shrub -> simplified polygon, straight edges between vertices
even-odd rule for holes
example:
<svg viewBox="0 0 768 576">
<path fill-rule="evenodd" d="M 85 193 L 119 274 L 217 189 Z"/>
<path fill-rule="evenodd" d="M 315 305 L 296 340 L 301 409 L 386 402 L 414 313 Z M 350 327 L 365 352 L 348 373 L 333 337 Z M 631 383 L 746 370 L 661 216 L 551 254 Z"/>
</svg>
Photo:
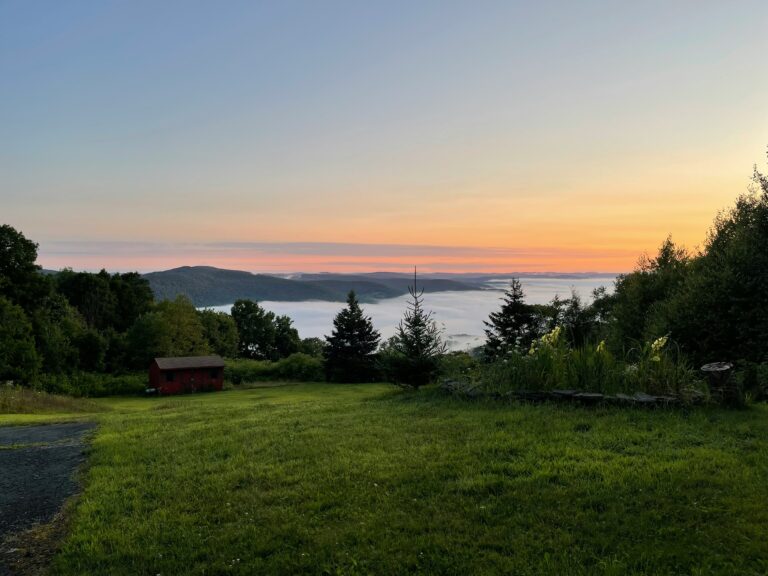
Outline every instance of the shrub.
<svg viewBox="0 0 768 576">
<path fill-rule="evenodd" d="M 744 361 L 741 361 L 736 364 L 736 374 L 732 377 L 736 378 L 740 389 L 744 392 L 747 397 L 758 400 L 764 400 L 768 399 L 768 362 L 757 363 Z"/>
<path fill-rule="evenodd" d="M 631 392 L 623 375 L 623 364 L 617 361 L 615 357 L 606 349 L 602 342 L 597 347 L 587 345 L 570 351 L 567 367 L 567 388 L 571 389 L 584 390 L 606 394 L 614 394 L 618 392 Z"/>
<path fill-rule="evenodd" d="M 324 368 L 322 359 L 302 353 L 295 353 L 275 363 L 275 373 L 278 379 L 305 382 L 316 382 L 324 380 Z"/>
<path fill-rule="evenodd" d="M 103 411 L 104 407 L 94 402 L 60 395 L 54 395 L 38 390 L 32 390 L 28 388 L 19 386 L 0 385 L 0 414 L 26 414 L 56 412 L 96 412 Z"/>
<path fill-rule="evenodd" d="M 439 362 L 439 372 L 441 376 L 448 378 L 460 378 L 465 377 L 475 369 L 479 363 L 477 358 L 467 352 L 460 352 L 456 351 L 443 355 Z"/>
<path fill-rule="evenodd" d="M 225 380 L 235 385 L 239 385 L 244 383 L 272 381 L 277 380 L 305 382 L 315 382 L 324 380 L 324 371 L 322 359 L 299 353 L 295 353 L 286 358 L 276 361 L 243 359 L 227 360 L 224 372 Z"/>
<path fill-rule="evenodd" d="M 679 348 L 670 342 L 668 337 L 664 336 L 653 341 L 644 343 L 637 351 L 631 350 L 629 356 L 631 362 L 626 366 L 625 375 L 629 387 L 649 394 L 687 396 L 695 389 L 706 390 L 696 371 L 692 369 L 688 361 L 680 352 Z"/>
<path fill-rule="evenodd" d="M 225 380 L 235 385 L 244 383 L 270 380 L 274 378 L 273 369 L 273 362 L 263 360 L 241 359 L 235 360 L 226 360 L 224 375 Z"/>
<path fill-rule="evenodd" d="M 669 345 L 667 336 L 647 343 L 629 352 L 628 359 L 619 360 L 607 350 L 604 341 L 596 346 L 586 345 L 576 348 L 570 348 L 563 338 L 560 329 L 556 329 L 536 341 L 527 354 L 512 351 L 502 359 L 495 362 L 478 366 L 469 377 L 478 382 L 488 391 L 500 393 L 516 390 L 550 391 L 556 389 L 569 389 L 607 394 L 642 392 L 655 395 L 672 395 L 687 399 L 695 389 L 704 393 L 706 388 L 701 378 L 690 366 L 676 347 Z"/>
<path fill-rule="evenodd" d="M 35 383 L 35 389 L 53 394 L 63 394 L 76 397 L 97 397 L 119 395 L 135 395 L 144 393 L 148 384 L 148 379 L 146 373 L 137 373 L 121 375 L 113 375 L 84 372 L 78 372 L 70 374 L 42 374 Z"/>
</svg>

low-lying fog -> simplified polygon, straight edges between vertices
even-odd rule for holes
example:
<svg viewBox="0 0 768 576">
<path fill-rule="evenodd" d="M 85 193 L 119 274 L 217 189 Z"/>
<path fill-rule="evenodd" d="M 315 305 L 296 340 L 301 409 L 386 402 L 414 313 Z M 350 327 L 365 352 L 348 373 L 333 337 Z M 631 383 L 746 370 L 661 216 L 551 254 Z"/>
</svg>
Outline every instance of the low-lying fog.
<svg viewBox="0 0 768 576">
<path fill-rule="evenodd" d="M 509 280 L 495 280 L 488 284 L 489 290 L 428 293 L 424 295 L 425 308 L 434 312 L 433 317 L 444 332 L 444 336 L 452 350 L 461 350 L 481 345 L 485 341 L 483 321 L 487 319 L 489 314 L 499 308 L 503 290 L 508 286 Z M 277 314 L 290 316 L 301 337 L 322 337 L 331 332 L 333 319 L 344 304 L 336 302 L 315 301 L 285 302 L 263 301 L 259 305 Z M 613 281 L 606 278 L 559 279 L 555 278 L 520 278 L 528 303 L 543 304 L 549 302 L 556 294 L 563 298 L 569 297 L 572 289 L 587 301 L 591 300 L 592 289 L 602 286 L 612 290 Z M 385 339 L 393 335 L 407 305 L 408 295 L 361 305 L 365 313 L 371 317 L 375 326 Z M 213 307 L 221 311 L 230 312 L 232 305 Z"/>
</svg>

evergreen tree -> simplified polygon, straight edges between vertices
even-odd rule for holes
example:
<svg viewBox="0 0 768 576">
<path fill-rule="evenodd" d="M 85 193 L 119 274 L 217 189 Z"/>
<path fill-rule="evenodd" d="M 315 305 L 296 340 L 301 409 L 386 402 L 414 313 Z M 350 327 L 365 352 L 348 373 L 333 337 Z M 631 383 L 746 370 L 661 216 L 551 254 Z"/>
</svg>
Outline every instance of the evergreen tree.
<svg viewBox="0 0 768 576">
<path fill-rule="evenodd" d="M 326 373 L 327 378 L 332 381 L 349 382 L 361 382 L 373 380 L 375 375 L 375 354 L 380 338 L 379 332 L 374 329 L 371 319 L 363 314 L 356 297 L 354 291 L 350 291 L 347 300 L 347 307 L 341 310 L 334 319 L 334 328 L 331 335 L 326 337 L 327 345 L 324 352 Z"/>
<path fill-rule="evenodd" d="M 416 388 L 432 381 L 437 374 L 440 359 L 446 351 L 446 344 L 442 341 L 441 332 L 433 318 L 431 311 L 426 311 L 423 306 L 423 288 L 420 292 L 417 288 L 416 270 L 414 268 L 414 284 L 409 288 L 410 300 L 406 311 L 398 326 L 395 336 L 389 341 L 387 353 L 389 368 L 389 376 L 398 384 Z"/>
<path fill-rule="evenodd" d="M 518 279 L 513 278 L 502 299 L 503 302 L 500 311 L 491 313 L 488 320 L 484 322 L 486 327 L 485 332 L 487 338 L 484 350 L 484 356 L 488 359 L 497 358 L 510 350 L 528 349 L 531 343 L 536 337 L 536 325 L 533 307 L 524 302 L 525 295 L 521 284 Z"/>
</svg>

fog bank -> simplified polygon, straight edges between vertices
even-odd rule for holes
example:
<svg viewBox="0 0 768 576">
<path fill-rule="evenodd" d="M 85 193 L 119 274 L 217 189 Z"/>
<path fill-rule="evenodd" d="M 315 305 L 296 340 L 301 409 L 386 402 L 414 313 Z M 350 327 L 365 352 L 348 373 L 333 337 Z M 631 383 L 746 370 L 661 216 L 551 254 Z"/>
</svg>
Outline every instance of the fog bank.
<svg viewBox="0 0 768 576">
<path fill-rule="evenodd" d="M 495 280 L 488 284 L 489 290 L 428 293 L 424 295 L 424 304 L 426 309 L 433 311 L 433 316 L 444 333 L 444 337 L 452 350 L 461 350 L 481 345 L 484 341 L 484 322 L 490 313 L 499 309 L 502 290 L 508 286 L 510 280 Z M 301 337 L 321 337 L 331 333 L 333 318 L 344 305 L 338 302 L 312 301 L 292 302 L 262 301 L 260 305 L 276 314 L 290 316 Z M 573 290 L 587 301 L 591 299 L 592 290 L 600 286 L 612 289 L 612 281 L 605 278 L 560 279 L 554 278 L 520 278 L 528 302 L 534 304 L 545 304 L 557 295 L 562 298 L 569 297 Z M 375 326 L 385 339 L 393 335 L 407 305 L 408 295 L 361 305 L 365 313 L 371 317 Z M 229 312 L 232 305 L 213 307 L 217 310 Z"/>
</svg>

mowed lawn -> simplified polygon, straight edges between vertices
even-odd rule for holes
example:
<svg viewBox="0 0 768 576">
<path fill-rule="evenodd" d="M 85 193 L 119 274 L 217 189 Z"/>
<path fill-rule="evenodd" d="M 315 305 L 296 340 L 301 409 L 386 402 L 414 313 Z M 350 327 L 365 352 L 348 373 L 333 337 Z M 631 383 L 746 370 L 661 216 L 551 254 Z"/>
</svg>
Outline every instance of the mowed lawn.
<svg viewBox="0 0 768 576">
<path fill-rule="evenodd" d="M 233 391 L 187 397 L 103 400 L 111 410 L 94 415 L 101 425 L 94 439 L 85 488 L 74 513 L 69 536 L 54 563 L 53 574 L 79 575 L 272 574 L 728 574 L 768 574 L 768 407 L 761 405 L 742 411 L 695 409 L 690 412 L 497 404 L 456 400 L 429 388 L 412 394 L 383 385 L 341 385 L 315 384 Z"/>
</svg>

